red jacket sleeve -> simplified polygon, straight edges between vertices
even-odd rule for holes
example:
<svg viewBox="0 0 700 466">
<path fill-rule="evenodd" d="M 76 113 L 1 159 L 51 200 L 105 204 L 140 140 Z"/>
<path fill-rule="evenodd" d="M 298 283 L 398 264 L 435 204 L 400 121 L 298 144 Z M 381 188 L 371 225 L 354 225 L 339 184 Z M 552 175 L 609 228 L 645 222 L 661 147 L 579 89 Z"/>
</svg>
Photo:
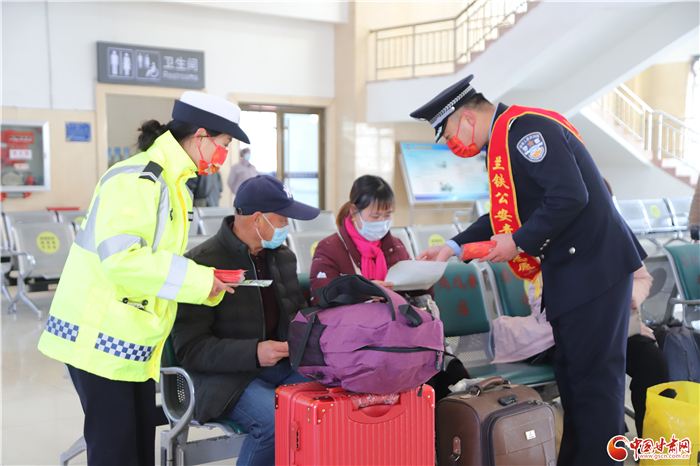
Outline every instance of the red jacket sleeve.
<svg viewBox="0 0 700 466">
<path fill-rule="evenodd" d="M 347 252 L 344 245 L 335 243 L 341 243 L 335 234 L 320 241 L 317 246 L 314 254 L 310 271 L 310 280 L 311 302 L 316 302 L 313 298 L 315 290 L 325 287 L 332 279 L 337 277 L 341 274 L 354 273 L 354 269 L 349 272 L 344 270 L 343 257 L 347 257 Z M 349 256 L 345 261 L 349 262 Z M 341 258 L 340 254 L 345 254 Z"/>
</svg>

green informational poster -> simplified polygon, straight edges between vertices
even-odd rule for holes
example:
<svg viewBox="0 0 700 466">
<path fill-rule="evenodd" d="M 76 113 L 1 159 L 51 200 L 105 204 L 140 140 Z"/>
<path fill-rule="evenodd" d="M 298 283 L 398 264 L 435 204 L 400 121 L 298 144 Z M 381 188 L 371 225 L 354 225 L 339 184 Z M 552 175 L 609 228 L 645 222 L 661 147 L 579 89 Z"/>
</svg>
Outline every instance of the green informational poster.
<svg viewBox="0 0 700 466">
<path fill-rule="evenodd" d="M 489 197 L 488 177 L 483 153 L 475 157 L 466 159 L 455 156 L 445 144 L 413 143 L 401 143 L 401 153 L 400 160 L 407 190 L 411 204 L 465 202 Z"/>
</svg>

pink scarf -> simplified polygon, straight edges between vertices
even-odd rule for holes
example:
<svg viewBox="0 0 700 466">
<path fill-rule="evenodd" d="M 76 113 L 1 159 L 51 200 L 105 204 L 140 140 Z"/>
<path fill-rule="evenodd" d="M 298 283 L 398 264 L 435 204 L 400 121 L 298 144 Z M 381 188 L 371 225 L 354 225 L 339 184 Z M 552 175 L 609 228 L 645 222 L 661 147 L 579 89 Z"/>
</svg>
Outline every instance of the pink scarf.
<svg viewBox="0 0 700 466">
<path fill-rule="evenodd" d="M 357 230 L 351 219 L 351 215 L 345 218 L 345 226 L 348 233 L 362 257 L 361 262 L 361 271 L 363 276 L 368 279 L 384 281 L 387 274 L 387 266 L 385 257 L 381 247 L 381 240 L 377 241 L 371 242 L 364 238 Z"/>
</svg>

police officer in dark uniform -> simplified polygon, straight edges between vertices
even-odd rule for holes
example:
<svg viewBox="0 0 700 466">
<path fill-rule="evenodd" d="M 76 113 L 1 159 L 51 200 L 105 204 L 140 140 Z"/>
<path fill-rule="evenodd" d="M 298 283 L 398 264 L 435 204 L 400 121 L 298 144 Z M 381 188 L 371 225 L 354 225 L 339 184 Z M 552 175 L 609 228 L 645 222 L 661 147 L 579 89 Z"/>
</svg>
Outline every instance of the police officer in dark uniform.
<svg viewBox="0 0 700 466">
<path fill-rule="evenodd" d="M 444 260 L 459 253 L 459 246 L 466 243 L 490 240 L 497 240 L 498 246 L 480 261 L 512 261 L 523 252 L 539 259 L 544 286 L 542 304 L 552 325 L 556 346 L 554 369 L 565 413 L 563 435 L 558 464 L 598 465 L 616 463 L 607 453 L 607 445 L 612 437 L 624 434 L 625 357 L 633 272 L 641 267 L 646 254 L 617 211 L 595 164 L 575 129 L 560 115 L 544 110 L 491 104 L 470 85 L 473 75 L 460 81 L 411 114 L 413 118 L 429 121 L 436 131 L 436 142 L 443 136 L 456 156 L 469 157 L 490 146 L 486 165 L 496 157 L 509 158 L 520 225 L 513 233 L 493 232 L 491 217 L 498 207 L 491 200 L 491 213 L 482 216 L 467 229 L 442 245 L 430 247 L 418 257 L 424 260 Z M 492 140 L 497 123 L 502 141 Z M 502 116 L 519 115 L 509 120 L 506 132 Z M 495 189 L 490 175 L 491 191 Z"/>
</svg>

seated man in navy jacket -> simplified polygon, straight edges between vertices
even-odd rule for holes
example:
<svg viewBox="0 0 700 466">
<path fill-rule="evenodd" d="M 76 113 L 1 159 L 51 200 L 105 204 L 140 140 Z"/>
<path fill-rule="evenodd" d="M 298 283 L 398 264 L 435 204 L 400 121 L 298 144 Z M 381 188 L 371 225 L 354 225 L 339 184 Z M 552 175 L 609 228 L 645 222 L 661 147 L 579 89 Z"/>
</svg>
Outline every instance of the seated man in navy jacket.
<svg viewBox="0 0 700 466">
<path fill-rule="evenodd" d="M 562 115 L 542 109 L 491 104 L 471 86 L 469 76 L 443 92 L 410 116 L 430 122 L 436 131 L 436 142 L 443 136 L 453 153 L 461 157 L 472 157 L 488 146 L 487 156 L 491 201 L 490 212 L 445 244 L 428 248 L 418 259 L 445 260 L 458 253 L 460 244 L 494 239 L 499 245 L 480 261 L 508 262 L 514 273 L 522 279 L 532 279 L 541 271 L 544 285 L 542 306 L 547 308 L 547 317 L 552 325 L 556 347 L 554 370 L 565 412 L 564 429 L 558 464 L 598 465 L 615 463 L 606 451 L 611 437 L 624 434 L 625 357 L 633 272 L 641 267 L 645 253 L 615 208 L 601 176 L 577 131 Z"/>
<path fill-rule="evenodd" d="M 238 460 L 239 465 L 274 465 L 275 415 L 275 389 L 281 385 L 309 381 L 290 366 L 287 339 L 289 325 L 299 310 L 308 307 L 300 288 L 296 271 L 296 256 L 284 243 L 289 228 L 288 218 L 308 220 L 318 217 L 320 210 L 294 200 L 290 189 L 274 177 L 263 175 L 246 180 L 240 187 L 234 202 L 236 216 L 226 217 L 216 235 L 185 254 L 197 263 L 218 269 L 245 270 L 245 279 L 272 279 L 271 287 L 237 286 L 234 294 L 227 294 L 218 306 L 212 307 L 197 305 L 180 305 L 172 332 L 173 343 L 180 363 L 190 372 L 195 386 L 195 419 L 201 423 L 220 417 L 227 417 L 242 425 L 249 433 L 243 443 Z"/>
</svg>

